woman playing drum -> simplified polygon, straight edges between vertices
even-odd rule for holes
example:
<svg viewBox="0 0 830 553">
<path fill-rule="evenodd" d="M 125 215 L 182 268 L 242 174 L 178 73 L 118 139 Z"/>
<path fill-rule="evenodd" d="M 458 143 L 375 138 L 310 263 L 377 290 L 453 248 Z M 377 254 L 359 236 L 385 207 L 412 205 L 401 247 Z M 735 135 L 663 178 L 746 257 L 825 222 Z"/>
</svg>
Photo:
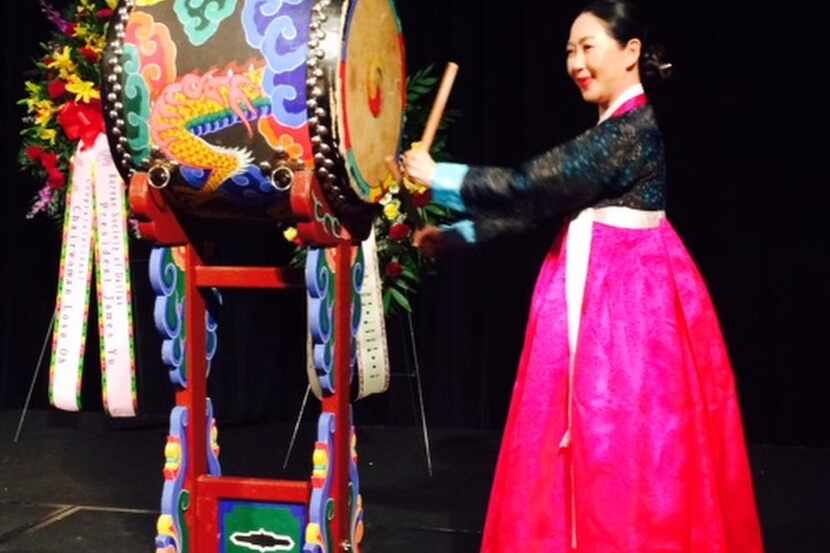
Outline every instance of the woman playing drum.
<svg viewBox="0 0 830 553">
<path fill-rule="evenodd" d="M 508 231 L 525 230 L 550 217 L 569 216 L 569 222 L 543 262 L 534 292 L 524 346 L 492 490 L 482 548 L 483 553 L 522 551 L 553 553 L 570 551 L 634 553 L 695 552 L 757 553 L 763 550 L 733 374 L 713 306 L 698 270 L 664 214 L 666 170 L 662 137 L 640 77 L 664 76 L 668 68 L 653 51 L 633 5 L 626 1 L 591 1 L 573 23 L 567 46 L 567 69 L 586 102 L 598 105 L 599 123 L 571 141 L 535 157 L 516 170 L 436 163 L 423 151 L 410 150 L 403 162 L 408 176 L 431 187 L 434 202 L 463 212 L 467 219 L 448 228 L 426 228 L 416 238 L 430 254 L 452 239 L 475 243 Z"/>
</svg>

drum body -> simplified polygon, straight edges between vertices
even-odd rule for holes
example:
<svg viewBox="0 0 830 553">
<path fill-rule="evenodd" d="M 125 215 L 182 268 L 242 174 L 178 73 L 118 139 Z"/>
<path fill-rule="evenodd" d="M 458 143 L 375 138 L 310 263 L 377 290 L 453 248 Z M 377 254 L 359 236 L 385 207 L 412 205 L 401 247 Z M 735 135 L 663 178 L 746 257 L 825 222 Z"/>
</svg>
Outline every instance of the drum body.
<svg viewBox="0 0 830 553">
<path fill-rule="evenodd" d="M 391 0 L 123 0 L 110 28 L 109 45 L 103 59 L 105 111 L 108 135 L 115 160 L 126 180 L 136 172 L 145 172 L 179 214 L 205 219 L 293 221 L 290 192 L 297 171 L 304 171 L 324 197 L 318 201 L 335 214 L 336 225 L 365 227 L 374 212 L 371 205 L 381 197 L 387 157 L 398 155 L 406 88 L 403 37 Z"/>
</svg>

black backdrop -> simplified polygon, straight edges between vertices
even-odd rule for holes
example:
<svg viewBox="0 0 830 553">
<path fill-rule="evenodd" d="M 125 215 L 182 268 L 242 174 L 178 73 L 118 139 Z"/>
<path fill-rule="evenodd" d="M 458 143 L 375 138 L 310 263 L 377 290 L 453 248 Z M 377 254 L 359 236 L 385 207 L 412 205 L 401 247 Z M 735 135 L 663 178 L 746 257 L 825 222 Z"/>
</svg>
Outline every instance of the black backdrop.
<svg viewBox="0 0 830 553">
<path fill-rule="evenodd" d="M 828 310 L 828 256 L 823 228 L 824 178 L 799 118 L 808 116 L 809 102 L 793 102 L 768 94 L 776 70 L 799 71 L 775 56 L 789 41 L 767 30 L 787 28 L 782 18 L 773 25 L 762 22 L 746 4 L 652 2 L 653 14 L 676 69 L 674 81 L 654 96 L 667 140 L 670 168 L 669 215 L 695 257 L 712 291 L 734 363 L 749 439 L 756 442 L 828 446 L 830 437 L 824 414 L 825 337 L 822 317 Z M 450 135 L 449 150 L 456 158 L 473 163 L 514 164 L 593 125 L 596 114 L 581 102 L 564 73 L 564 44 L 575 3 L 531 0 L 506 4 L 466 0 L 402 0 L 398 4 L 406 38 L 410 69 L 453 60 L 462 66 L 450 105 L 463 113 Z M 437 275 L 428 279 L 417 302 L 414 320 L 426 390 L 427 408 L 431 425 L 497 428 L 503 423 L 520 348 L 532 284 L 543 254 L 557 230 L 555 224 L 532 235 L 500 241 L 441 261 Z M 3 199 L 0 214 L 3 301 L 0 325 L 0 408 L 21 406 L 53 307 L 59 248 L 57 225 L 44 220 L 27 222 L 24 217 L 36 185 L 16 168 L 20 112 L 13 102 L 22 95 L 24 73 L 49 29 L 33 1 L 1 3 L 2 16 Z M 242 422 L 268 418 L 291 419 L 303 393 L 303 298 L 301 294 L 227 293 L 220 320 L 220 347 L 210 388 L 221 420 Z M 132 244 L 142 413 L 160 419 L 171 405 L 172 393 L 158 359 L 158 342 L 151 325 L 152 299 L 146 277 L 147 245 Z M 413 423 L 407 378 L 395 378 L 391 393 L 362 402 L 357 409 L 358 423 Z M 100 410 L 97 360 L 89 346 L 84 388 L 85 409 Z M 405 372 L 404 321 L 388 321 L 395 369 Z M 45 368 L 35 390 L 34 406 L 46 407 Z M 250 237 L 230 237 L 255 248 Z"/>
</svg>

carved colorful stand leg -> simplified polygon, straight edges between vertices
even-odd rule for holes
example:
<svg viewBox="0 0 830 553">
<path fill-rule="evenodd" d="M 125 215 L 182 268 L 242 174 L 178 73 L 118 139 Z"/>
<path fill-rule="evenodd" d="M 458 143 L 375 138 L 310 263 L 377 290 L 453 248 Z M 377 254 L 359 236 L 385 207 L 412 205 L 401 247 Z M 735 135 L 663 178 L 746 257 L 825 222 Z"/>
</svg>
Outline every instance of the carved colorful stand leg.
<svg viewBox="0 0 830 553">
<path fill-rule="evenodd" d="M 351 384 L 355 367 L 355 337 L 359 324 L 359 293 L 363 277 L 362 254 L 350 241 L 329 237 L 335 247 L 311 251 L 307 273 L 318 279 L 308 281 L 310 295 L 323 294 L 321 306 L 330 328 L 317 332 L 325 341 L 317 351 L 334 359 L 319 366 L 321 384 L 325 382 L 317 446 L 314 451 L 312 481 L 289 481 L 222 477 L 218 457 L 217 433 L 210 401 L 206 395 L 209 366 L 217 345 L 217 326 L 207 311 L 205 297 L 219 288 L 282 289 L 302 287 L 299 276 L 275 267 L 218 267 L 204 264 L 193 244 L 155 249 L 151 256 L 151 281 L 158 296 L 155 307 L 156 324 L 163 337 L 162 356 L 169 369 L 171 382 L 178 387 L 165 454 L 162 514 L 158 519 L 157 553 L 188 553 L 270 551 L 327 553 L 337 551 L 357 551 L 362 537 L 362 502 L 359 495 L 354 432 L 351 419 Z M 137 176 L 133 180 L 137 191 L 144 183 L 143 200 L 158 217 L 143 226 L 161 243 L 177 243 L 184 234 L 174 218 L 165 219 L 164 201 Z M 313 234 L 319 237 L 323 229 L 312 223 Z"/>
</svg>

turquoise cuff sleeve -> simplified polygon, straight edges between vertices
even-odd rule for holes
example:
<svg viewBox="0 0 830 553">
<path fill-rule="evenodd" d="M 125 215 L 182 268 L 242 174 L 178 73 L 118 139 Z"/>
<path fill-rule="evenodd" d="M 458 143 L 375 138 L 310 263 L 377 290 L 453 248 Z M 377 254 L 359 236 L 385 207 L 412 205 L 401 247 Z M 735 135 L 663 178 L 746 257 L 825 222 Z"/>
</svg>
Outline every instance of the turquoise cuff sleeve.
<svg viewBox="0 0 830 553">
<path fill-rule="evenodd" d="M 476 237 L 475 226 L 472 220 L 462 220 L 449 225 L 443 225 L 439 227 L 443 233 L 451 233 L 461 241 L 467 244 L 476 244 Z"/>
<path fill-rule="evenodd" d="M 469 166 L 461 164 L 449 163 L 438 163 L 431 182 L 432 201 L 437 204 L 447 208 L 462 212 L 467 211 L 461 195 L 461 188 L 464 178 L 469 170 Z"/>
</svg>

